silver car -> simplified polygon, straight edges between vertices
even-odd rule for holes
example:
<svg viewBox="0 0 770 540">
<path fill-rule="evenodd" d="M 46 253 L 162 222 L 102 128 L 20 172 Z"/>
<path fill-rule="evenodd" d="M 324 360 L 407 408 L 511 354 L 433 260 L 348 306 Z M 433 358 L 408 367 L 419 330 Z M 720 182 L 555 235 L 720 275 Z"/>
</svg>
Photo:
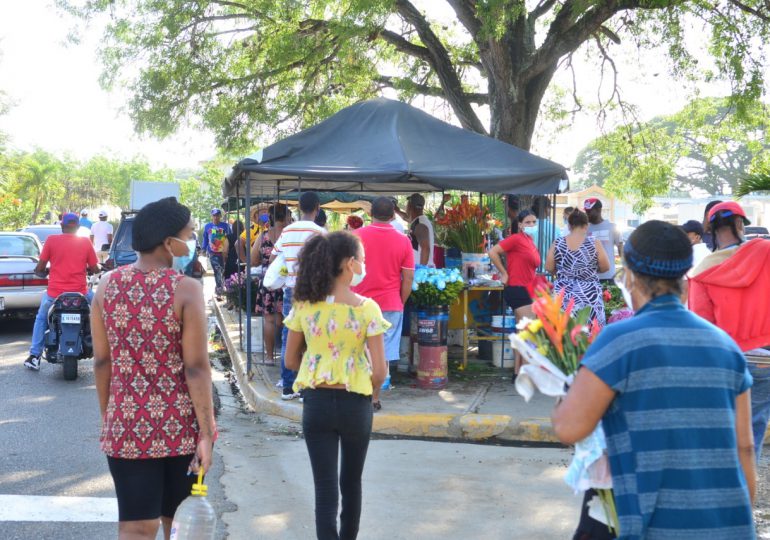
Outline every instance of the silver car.
<svg viewBox="0 0 770 540">
<path fill-rule="evenodd" d="M 26 313 L 35 314 L 39 307 L 43 293 L 47 290 L 48 279 L 35 276 L 34 270 L 39 260 L 42 247 L 38 237 L 32 233 L 20 232 L 0 232 L 0 316 L 13 316 Z"/>
</svg>

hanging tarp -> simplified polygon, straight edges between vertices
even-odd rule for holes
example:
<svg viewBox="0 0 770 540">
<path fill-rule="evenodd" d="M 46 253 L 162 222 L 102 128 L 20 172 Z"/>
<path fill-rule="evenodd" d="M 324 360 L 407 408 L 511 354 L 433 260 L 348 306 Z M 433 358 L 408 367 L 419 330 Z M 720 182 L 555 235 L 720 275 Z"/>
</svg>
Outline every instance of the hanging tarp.
<svg viewBox="0 0 770 540">
<path fill-rule="evenodd" d="M 426 191 L 461 190 L 490 193 L 545 194 L 566 189 L 567 172 L 563 166 L 498 140 L 453 126 L 403 102 L 380 98 L 362 102 L 346 108 L 318 124 L 275 143 L 241 160 L 223 185 L 223 196 L 245 195 L 245 180 L 250 179 L 253 195 L 294 190 L 309 190 L 384 193 L 406 193 Z"/>
</svg>

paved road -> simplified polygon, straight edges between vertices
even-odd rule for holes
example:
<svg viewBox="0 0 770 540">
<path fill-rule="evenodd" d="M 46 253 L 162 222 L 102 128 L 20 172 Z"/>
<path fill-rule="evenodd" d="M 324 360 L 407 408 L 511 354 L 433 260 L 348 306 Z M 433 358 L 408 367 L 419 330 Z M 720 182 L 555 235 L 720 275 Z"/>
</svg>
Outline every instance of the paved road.
<svg viewBox="0 0 770 540">
<path fill-rule="evenodd" d="M 105 539 L 116 537 L 116 508 L 113 485 L 104 456 L 98 447 L 99 415 L 91 361 L 83 361 L 80 366 L 78 380 L 70 382 L 64 380 L 60 366 L 44 362 L 40 372 L 32 372 L 21 366 L 28 350 L 33 321 L 3 321 L 0 326 L 0 449 L 0 537 L 4 540 L 52 539 L 61 540 Z M 220 458 L 208 480 L 212 497 L 226 504 L 216 477 L 221 475 L 222 464 Z M 101 516 L 94 517 L 95 509 L 105 509 Z M 62 504 L 66 509 L 56 510 Z M 36 515 L 35 508 L 43 511 Z M 97 499 L 74 499 L 85 497 Z"/>
</svg>

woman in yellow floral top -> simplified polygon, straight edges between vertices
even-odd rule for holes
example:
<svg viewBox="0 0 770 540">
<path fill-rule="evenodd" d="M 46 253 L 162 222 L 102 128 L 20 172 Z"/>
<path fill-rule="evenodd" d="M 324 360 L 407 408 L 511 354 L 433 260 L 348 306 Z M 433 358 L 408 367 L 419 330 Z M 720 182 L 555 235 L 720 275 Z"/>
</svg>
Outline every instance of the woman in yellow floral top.
<svg viewBox="0 0 770 540">
<path fill-rule="evenodd" d="M 333 539 L 350 540 L 357 538 L 361 509 L 361 478 L 372 427 L 372 389 L 381 385 L 386 375 L 383 334 L 390 325 L 383 317 L 377 303 L 353 293 L 350 288 L 361 282 L 365 274 L 364 251 L 359 239 L 348 232 L 336 232 L 328 235 L 317 235 L 307 241 L 299 255 L 297 279 L 291 312 L 283 323 L 289 330 L 285 359 L 286 368 L 299 371 L 294 387 L 295 391 L 304 390 L 303 429 L 314 478 L 315 494 L 316 533 L 319 540 Z M 342 492 L 342 508 L 339 530 L 337 522 L 340 488 Z M 342 449 L 338 475 L 338 455 Z"/>
</svg>

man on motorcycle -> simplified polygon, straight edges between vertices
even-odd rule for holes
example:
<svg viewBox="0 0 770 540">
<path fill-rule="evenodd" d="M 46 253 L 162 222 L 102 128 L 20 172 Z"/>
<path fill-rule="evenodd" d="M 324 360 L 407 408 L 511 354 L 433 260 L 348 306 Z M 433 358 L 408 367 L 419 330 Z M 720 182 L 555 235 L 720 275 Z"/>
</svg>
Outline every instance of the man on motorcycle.
<svg viewBox="0 0 770 540">
<path fill-rule="evenodd" d="M 35 320 L 29 356 L 24 362 L 24 366 L 32 370 L 40 371 L 40 357 L 43 350 L 45 334 L 48 324 L 48 311 L 58 295 L 67 292 L 78 292 L 87 296 L 90 303 L 93 293 L 87 290 L 86 272 L 95 273 L 99 271 L 96 255 L 89 239 L 76 235 L 79 225 L 79 217 L 72 212 L 62 216 L 61 226 L 63 234 L 49 236 L 45 243 L 35 270 L 35 274 L 45 274 L 47 265 L 50 261 L 48 288 L 43 297 Z"/>
</svg>

